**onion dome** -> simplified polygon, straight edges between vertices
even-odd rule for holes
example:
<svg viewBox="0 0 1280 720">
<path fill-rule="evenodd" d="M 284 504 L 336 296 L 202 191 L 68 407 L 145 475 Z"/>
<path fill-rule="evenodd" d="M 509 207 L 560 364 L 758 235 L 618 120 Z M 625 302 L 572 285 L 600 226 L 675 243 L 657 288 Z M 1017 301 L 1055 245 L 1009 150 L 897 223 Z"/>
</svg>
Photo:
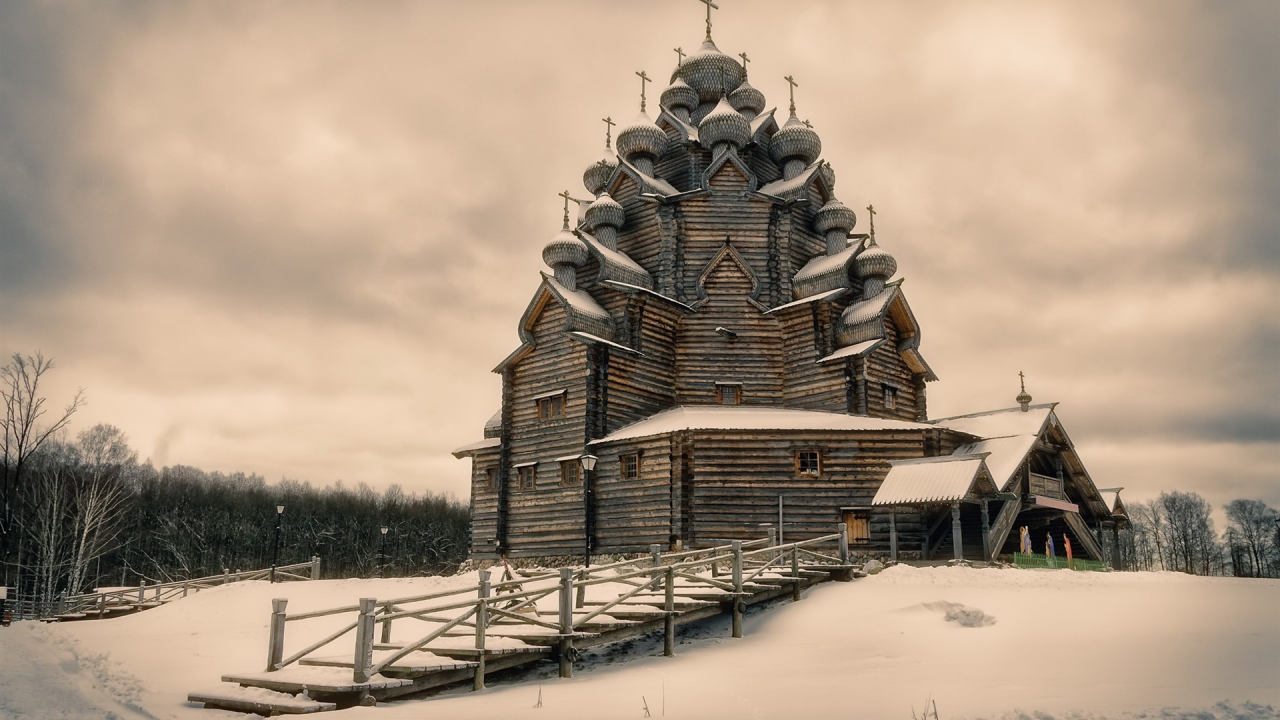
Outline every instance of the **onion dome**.
<svg viewBox="0 0 1280 720">
<path fill-rule="evenodd" d="M 661 156 L 666 148 L 668 140 L 666 133 L 653 122 L 644 111 L 641 111 L 632 124 L 627 126 L 619 133 L 616 141 L 619 154 L 629 162 L 634 163 L 633 156 L 638 155 L 646 155 L 655 159 Z"/>
<path fill-rule="evenodd" d="M 745 117 L 732 106 L 723 95 L 714 109 L 703 118 L 699 125 L 699 141 L 704 147 L 713 148 L 723 143 L 729 143 L 736 149 L 740 149 L 751 140 L 750 124 Z"/>
<path fill-rule="evenodd" d="M 825 235 L 829 232 L 838 230 L 847 233 L 856 225 L 856 217 L 853 211 L 834 197 L 815 213 L 813 224 L 816 231 L 820 234 Z"/>
<path fill-rule="evenodd" d="M 1030 404 L 1033 400 L 1032 396 L 1025 390 L 1025 376 L 1020 370 L 1019 374 L 1020 378 L 1021 392 L 1016 398 L 1022 412 L 1028 412 Z"/>
<path fill-rule="evenodd" d="M 771 155 L 776 163 L 783 163 L 788 160 L 798 158 L 803 160 L 806 166 L 814 162 L 820 156 L 822 147 L 821 141 L 816 132 L 799 120 L 793 113 L 782 129 L 772 136 L 770 149 Z"/>
<path fill-rule="evenodd" d="M 662 93 L 660 97 L 661 105 L 674 111 L 682 108 L 691 112 L 699 106 L 699 94 L 682 79 L 677 77 Z"/>
<path fill-rule="evenodd" d="M 713 103 L 723 94 L 745 83 L 747 71 L 734 59 L 720 52 L 712 40 L 708 37 L 699 49 L 683 60 L 673 73 L 672 80 L 681 79 L 698 93 L 700 103 Z"/>
<path fill-rule="evenodd" d="M 584 218 L 587 224 L 593 231 L 597 228 L 604 226 L 619 228 L 625 223 L 625 212 L 622 206 L 606 192 L 601 194 L 597 199 L 588 206 Z"/>
<path fill-rule="evenodd" d="M 616 155 L 607 148 L 600 157 L 585 169 L 583 176 L 583 183 L 588 191 L 597 196 L 603 191 L 608 181 L 618 166 Z"/>
<path fill-rule="evenodd" d="M 589 251 L 585 242 L 572 234 L 566 224 L 544 247 L 542 255 L 545 263 L 552 268 L 562 265 L 569 265 L 575 267 L 581 267 L 588 261 Z"/>
<path fill-rule="evenodd" d="M 892 255 L 878 246 L 873 237 L 866 248 L 857 257 L 855 261 L 855 274 L 862 279 L 878 279 L 882 282 L 893 276 L 897 269 L 896 261 Z"/>
<path fill-rule="evenodd" d="M 763 93 L 756 89 L 745 81 L 729 94 L 728 99 L 733 108 L 744 113 L 749 113 L 750 117 L 754 117 L 764 110 L 766 100 Z"/>
</svg>

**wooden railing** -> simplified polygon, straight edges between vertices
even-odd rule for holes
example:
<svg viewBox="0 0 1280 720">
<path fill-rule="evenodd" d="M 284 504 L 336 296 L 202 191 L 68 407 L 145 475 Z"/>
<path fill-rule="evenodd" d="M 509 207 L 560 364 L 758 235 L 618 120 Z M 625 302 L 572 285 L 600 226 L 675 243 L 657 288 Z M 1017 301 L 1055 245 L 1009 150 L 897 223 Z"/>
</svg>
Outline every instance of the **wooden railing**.
<svg viewBox="0 0 1280 720">
<path fill-rule="evenodd" d="M 28 606 L 15 605 L 15 617 L 19 617 L 17 610 L 21 608 L 32 612 L 24 617 L 36 618 L 75 615 L 105 616 L 113 612 L 149 607 L 185 597 L 192 592 L 234 582 L 270 579 L 272 572 L 271 568 L 256 570 L 231 572 L 227 569 L 220 575 L 148 585 L 144 579 L 136 588 L 122 588 L 106 591 L 69 596 L 61 596 L 53 600 L 41 602 L 28 602 Z M 319 579 L 320 559 L 314 556 L 311 561 L 276 567 L 274 572 L 276 581 L 290 580 L 302 581 Z"/>
<path fill-rule="evenodd" d="M 483 689 L 490 630 L 522 628 L 558 650 L 561 676 L 569 678 L 576 655 L 575 641 L 600 636 L 590 628 L 611 610 L 646 591 L 660 593 L 664 624 L 664 655 L 674 655 L 675 597 L 691 588 L 715 591 L 732 602 L 733 637 L 741 637 L 747 584 L 773 570 L 794 579 L 795 596 L 800 594 L 801 568 L 817 565 L 849 567 L 847 528 L 840 523 L 838 533 L 779 546 L 767 538 L 681 552 L 661 553 L 658 545 L 650 546 L 650 556 L 587 568 L 562 568 L 555 572 L 539 572 L 491 583 L 489 570 L 481 570 L 476 586 L 387 600 L 363 598 L 353 605 L 291 614 L 286 613 L 287 599 L 274 599 L 268 635 L 267 672 L 278 671 L 303 660 L 352 632 L 356 635 L 351 665 L 354 683 L 363 683 L 417 651 L 432 651 L 432 644 L 459 628 L 472 629 L 475 660 L 474 689 Z M 350 616 L 350 621 L 304 648 L 285 656 L 285 630 L 289 623 L 341 615 Z M 411 620 L 432 625 L 426 633 L 407 643 L 391 644 L 392 623 Z M 587 588 L 608 584 L 624 587 L 617 597 L 589 606 L 584 602 Z M 537 615 L 538 600 L 556 596 L 555 622 Z M 381 625 L 380 649 L 391 651 L 374 662 L 374 631 Z M 836 543 L 835 555 L 819 553 L 816 547 Z M 728 575 L 722 579 L 719 568 L 727 565 Z M 462 651 L 455 645 L 446 649 L 456 654 Z"/>
<path fill-rule="evenodd" d="M 1064 495 L 1063 480 L 1058 478 L 1038 474 L 1034 473 L 1030 473 L 1029 488 L 1029 494 L 1034 496 L 1037 495 L 1053 499 L 1064 500 Z"/>
</svg>

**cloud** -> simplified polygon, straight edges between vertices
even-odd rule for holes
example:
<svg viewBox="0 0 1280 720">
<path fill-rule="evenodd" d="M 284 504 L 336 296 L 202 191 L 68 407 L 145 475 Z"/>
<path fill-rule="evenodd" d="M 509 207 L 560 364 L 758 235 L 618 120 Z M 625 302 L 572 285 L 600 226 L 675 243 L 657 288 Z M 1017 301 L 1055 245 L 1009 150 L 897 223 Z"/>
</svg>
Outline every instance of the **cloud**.
<svg viewBox="0 0 1280 720">
<path fill-rule="evenodd" d="M 117 423 L 158 461 L 284 476 L 465 492 L 468 469 L 446 451 L 474 439 L 498 403 L 499 381 L 489 370 L 514 347 L 516 321 L 537 284 L 541 245 L 559 228 L 559 190 L 578 192 L 582 168 L 600 151 L 602 117 L 629 118 L 636 107 L 635 69 L 665 80 L 677 44 L 691 50 L 702 36 L 699 10 L 680 3 L 349 4 L 321 1 L 305 5 L 128 3 L 4 5 L 0 15 L 0 351 L 42 351 L 60 360 L 52 397 L 86 385 L 92 403 L 80 421 Z M 1237 466 L 1241 494 L 1273 492 L 1280 384 L 1272 370 L 1278 352 L 1280 127 L 1280 50 L 1268 36 L 1280 13 L 1269 1 L 1210 8 L 1191 3 L 816 3 L 789 7 L 743 0 L 717 13 L 715 36 L 725 52 L 750 52 L 752 83 L 785 112 L 787 73 L 798 78 L 797 104 L 821 134 L 846 205 L 876 204 L 880 243 L 894 253 L 924 335 L 923 352 L 944 380 L 930 387 L 931 414 L 940 416 L 1010 405 L 1022 369 L 1037 400 L 1060 400 L 1063 417 L 1101 484 L 1155 489 L 1218 487 L 1209 462 L 1185 462 L 1174 476 L 1160 456 L 1173 447 Z"/>
</svg>

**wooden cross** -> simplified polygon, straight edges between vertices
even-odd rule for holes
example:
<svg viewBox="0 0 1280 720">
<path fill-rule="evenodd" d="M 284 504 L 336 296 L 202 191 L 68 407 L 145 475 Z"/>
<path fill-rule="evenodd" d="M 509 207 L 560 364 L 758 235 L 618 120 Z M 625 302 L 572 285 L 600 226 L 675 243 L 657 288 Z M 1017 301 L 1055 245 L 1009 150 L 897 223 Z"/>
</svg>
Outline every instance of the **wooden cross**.
<svg viewBox="0 0 1280 720">
<path fill-rule="evenodd" d="M 706 11 L 706 36 L 707 40 L 711 40 L 711 30 L 712 26 L 711 13 L 712 8 L 719 9 L 719 6 L 714 3 L 713 0 L 698 0 L 707 6 Z"/>
<path fill-rule="evenodd" d="M 1025 376 L 1023 372 L 1019 371 L 1020 382 L 1021 386 L 1021 391 L 1025 394 Z"/>
<path fill-rule="evenodd" d="M 678 68 L 682 64 L 683 58 L 685 54 L 681 47 L 678 47 L 674 49 L 678 56 L 678 64 L 677 62 Z"/>
<path fill-rule="evenodd" d="M 790 103 L 790 113 L 794 116 L 796 109 L 794 101 L 794 90 L 798 85 L 792 76 L 789 75 L 784 78 L 789 84 Z"/>
<path fill-rule="evenodd" d="M 874 237 L 874 217 L 876 213 L 872 204 L 870 204 L 865 208 L 868 212 L 870 225 L 869 233 L 873 239 Z"/>
<path fill-rule="evenodd" d="M 652 80 L 647 76 L 646 72 L 642 70 L 635 73 L 642 80 L 641 93 L 641 101 L 640 108 L 641 112 L 644 112 L 646 108 L 646 84 Z"/>
<path fill-rule="evenodd" d="M 611 116 L 609 116 L 601 120 L 606 124 L 606 149 L 611 148 L 611 129 L 616 123 L 612 121 Z"/>
<path fill-rule="evenodd" d="M 739 54 L 739 57 L 742 58 L 744 71 L 746 70 L 748 61 L 750 63 L 750 59 L 745 52 Z"/>
<path fill-rule="evenodd" d="M 563 221 L 566 227 L 568 227 L 569 217 L 568 205 L 571 198 L 568 189 L 558 194 L 558 195 L 564 199 L 564 212 Z"/>
<path fill-rule="evenodd" d="M 812 124 L 808 119 L 804 120 L 802 124 L 806 126 L 807 128 L 812 129 Z"/>
</svg>

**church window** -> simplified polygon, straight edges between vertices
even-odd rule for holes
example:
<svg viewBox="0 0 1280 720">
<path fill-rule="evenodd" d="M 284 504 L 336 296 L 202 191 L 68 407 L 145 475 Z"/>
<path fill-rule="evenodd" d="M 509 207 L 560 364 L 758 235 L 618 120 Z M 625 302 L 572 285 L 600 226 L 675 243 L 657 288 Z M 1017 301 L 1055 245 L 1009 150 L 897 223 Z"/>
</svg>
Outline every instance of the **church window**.
<svg viewBox="0 0 1280 720">
<path fill-rule="evenodd" d="M 639 477 L 640 459 L 638 454 L 628 454 L 620 456 L 620 475 L 623 480 L 635 479 Z"/>
<path fill-rule="evenodd" d="M 517 467 L 517 476 L 519 489 L 534 489 L 536 486 L 536 463 L 531 463 Z"/>
<path fill-rule="evenodd" d="M 488 490 L 494 490 L 496 487 L 496 472 L 494 468 L 485 469 L 485 488 Z"/>
<path fill-rule="evenodd" d="M 561 461 L 561 486 L 578 486 L 581 482 L 581 467 L 579 461 L 575 460 Z"/>
<path fill-rule="evenodd" d="M 844 518 L 848 536 L 848 541 L 852 544 L 864 544 L 870 542 L 870 512 L 865 510 L 856 510 L 852 511 L 845 511 Z"/>
<path fill-rule="evenodd" d="M 892 409 L 896 408 L 897 402 L 897 388 L 889 385 L 884 385 L 884 405 L 886 409 Z"/>
<path fill-rule="evenodd" d="M 740 404 L 742 400 L 742 387 L 741 383 L 716 383 L 717 395 L 717 402 L 720 404 L 725 404 L 729 405 Z"/>
<path fill-rule="evenodd" d="M 538 419 L 541 421 L 556 419 L 560 419 L 564 417 L 564 393 L 558 393 L 550 396 L 538 398 L 537 402 L 538 412 Z"/>
<path fill-rule="evenodd" d="M 817 477 L 821 475 L 822 469 L 822 464 L 821 451 L 817 450 L 800 450 L 795 452 L 795 467 L 796 475 L 802 477 Z"/>
</svg>

